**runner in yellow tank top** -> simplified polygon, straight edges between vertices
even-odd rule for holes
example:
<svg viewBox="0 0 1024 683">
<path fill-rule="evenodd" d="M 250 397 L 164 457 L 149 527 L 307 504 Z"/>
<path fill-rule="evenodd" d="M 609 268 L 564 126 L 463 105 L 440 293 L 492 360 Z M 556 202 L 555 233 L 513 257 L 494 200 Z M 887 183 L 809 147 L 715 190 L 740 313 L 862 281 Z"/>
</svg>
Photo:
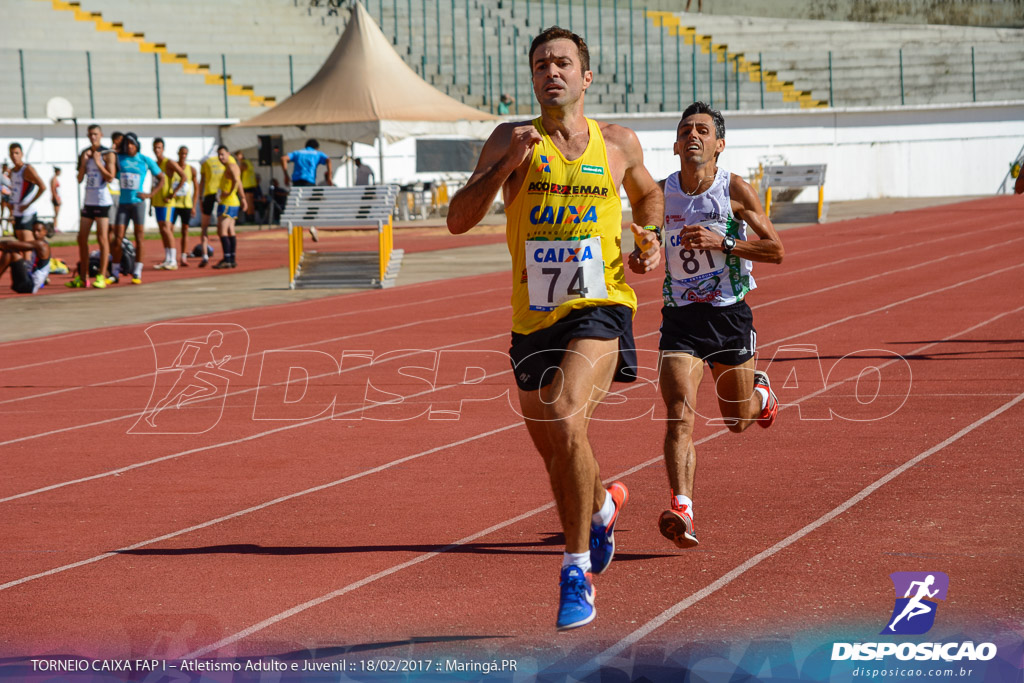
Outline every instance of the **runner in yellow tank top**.
<svg viewBox="0 0 1024 683">
<path fill-rule="evenodd" d="M 636 311 L 636 295 L 625 282 L 621 256 L 621 200 L 611 176 L 604 139 L 597 122 L 587 119 L 589 143 L 581 156 L 571 161 L 554 145 L 540 118 L 532 121 L 542 139 L 534 148 L 523 186 L 506 210 L 508 246 L 513 259 L 513 273 L 520 276 L 513 279 L 513 332 L 526 335 L 549 326 L 574 310 L 599 304 L 623 304 Z"/>
<path fill-rule="evenodd" d="M 208 227 L 215 211 L 218 190 L 225 168 L 217 153 L 206 158 L 201 164 L 200 184 L 202 197 L 200 208 L 201 212 L 200 231 L 201 261 L 199 267 L 205 267 L 208 262 Z"/>
<path fill-rule="evenodd" d="M 247 206 L 241 186 L 241 174 L 238 164 L 228 152 L 226 147 L 222 145 L 218 149 L 218 156 L 225 169 L 220 181 L 217 196 L 218 207 L 217 211 L 218 233 L 221 242 L 224 258 L 213 267 L 217 269 L 236 268 L 236 246 L 235 223 L 240 211 L 244 211 Z"/>
<path fill-rule="evenodd" d="M 623 482 L 615 482 L 605 491 L 587 433 L 590 418 L 615 379 L 631 381 L 628 370 L 637 363 L 631 327 L 637 299 L 624 280 L 619 186 L 624 188 L 633 210 L 632 231 L 639 246 L 633 257 L 646 273 L 660 262 L 660 246 L 654 233 L 640 226 L 659 226 L 663 217 L 663 193 L 643 165 L 643 152 L 634 132 L 621 126 L 593 122 L 584 117 L 584 93 L 593 80 L 586 41 L 569 31 L 553 26 L 534 38 L 529 55 L 534 92 L 542 110 L 539 120 L 499 124 L 485 144 L 473 175 L 450 203 L 447 224 L 453 235 L 467 232 L 485 216 L 501 190 L 506 208 L 508 245 L 513 259 L 513 327 L 511 357 L 522 415 L 530 434 L 545 463 L 566 541 L 560 577 L 560 603 L 555 627 L 563 631 L 590 623 L 596 615 L 591 574 L 606 571 L 615 552 L 614 527 L 629 494 Z"/>
<path fill-rule="evenodd" d="M 172 229 L 175 221 L 180 222 L 180 241 L 181 247 L 180 262 L 182 266 L 188 266 L 188 253 L 187 249 L 188 231 L 193 213 L 193 208 L 200 203 L 198 180 L 199 175 L 195 168 L 188 164 L 188 156 L 189 150 L 187 146 L 181 145 L 178 151 L 178 165 L 182 172 L 171 180 L 173 213 L 171 220 Z"/>
<path fill-rule="evenodd" d="M 173 270 L 177 268 L 176 251 L 173 244 L 173 195 L 171 177 L 179 173 L 180 169 L 176 162 L 164 156 L 165 144 L 163 138 L 155 138 L 153 142 L 153 148 L 155 160 L 162 173 L 159 178 L 161 182 L 157 186 L 155 178 L 152 190 L 151 204 L 157 221 L 164 250 L 164 260 L 160 263 L 154 265 L 157 270 Z"/>
</svg>

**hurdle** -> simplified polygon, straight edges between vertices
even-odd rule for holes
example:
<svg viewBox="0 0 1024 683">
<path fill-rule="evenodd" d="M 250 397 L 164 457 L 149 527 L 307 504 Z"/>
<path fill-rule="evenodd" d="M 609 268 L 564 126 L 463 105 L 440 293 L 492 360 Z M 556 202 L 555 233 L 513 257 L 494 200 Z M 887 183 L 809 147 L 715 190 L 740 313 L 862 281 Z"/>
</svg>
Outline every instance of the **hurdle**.
<svg viewBox="0 0 1024 683">
<path fill-rule="evenodd" d="M 764 194 L 765 213 L 771 218 L 773 205 L 773 188 L 783 187 L 788 188 L 802 188 L 812 186 L 817 186 L 818 192 L 816 219 L 819 223 L 823 221 L 827 210 L 823 190 L 827 165 L 774 165 L 765 167 L 761 179 L 761 188 Z"/>
<path fill-rule="evenodd" d="M 324 186 L 292 187 L 280 220 L 287 227 L 289 248 L 288 269 L 289 289 L 312 288 L 353 287 L 381 288 L 393 286 L 405 251 L 394 248 L 393 219 L 399 185 L 371 185 L 346 188 Z M 377 229 L 377 251 L 306 251 L 304 243 L 304 229 L 324 230 Z"/>
</svg>

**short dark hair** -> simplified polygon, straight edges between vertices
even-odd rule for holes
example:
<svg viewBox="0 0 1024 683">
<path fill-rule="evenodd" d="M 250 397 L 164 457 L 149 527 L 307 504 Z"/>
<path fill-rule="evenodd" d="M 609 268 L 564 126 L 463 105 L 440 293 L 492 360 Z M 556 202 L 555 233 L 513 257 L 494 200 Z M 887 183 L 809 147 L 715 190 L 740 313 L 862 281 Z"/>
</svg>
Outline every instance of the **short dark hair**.
<svg viewBox="0 0 1024 683">
<path fill-rule="evenodd" d="M 98 124 L 92 124 L 87 127 L 87 132 L 91 132 L 94 130 L 99 130 L 102 132 L 101 126 Z"/>
<path fill-rule="evenodd" d="M 166 146 L 165 143 L 164 139 L 162 137 L 158 137 L 153 140 L 153 144 L 155 145 L 155 144 L 159 143 Z"/>
<path fill-rule="evenodd" d="M 589 50 L 586 43 L 582 37 L 566 29 L 556 26 L 551 26 L 543 31 L 534 38 L 529 51 L 529 60 L 531 71 L 533 67 L 533 56 L 536 49 L 545 43 L 560 39 L 566 39 L 571 41 L 577 46 L 579 54 L 582 70 L 585 71 L 590 71 L 590 59 Z"/>
<path fill-rule="evenodd" d="M 20 143 L 16 142 L 12 142 L 9 146 L 9 151 L 11 151 L 16 148 L 20 150 L 24 150 L 23 149 Z"/>
<path fill-rule="evenodd" d="M 222 149 L 230 154 L 230 152 L 226 146 L 222 144 L 217 147 L 217 152 L 219 153 Z"/>
<path fill-rule="evenodd" d="M 724 118 L 719 110 L 714 109 L 706 103 L 701 101 L 697 101 L 688 106 L 684 111 L 680 120 L 679 125 L 688 117 L 697 114 L 706 114 L 710 116 L 714 122 L 717 139 L 725 140 L 725 123 Z"/>
<path fill-rule="evenodd" d="M 119 131 L 115 131 L 111 134 L 111 138 L 112 140 L 115 138 L 119 137 L 123 137 L 123 133 Z"/>
<path fill-rule="evenodd" d="M 319 144 L 317 140 L 312 138 L 308 140 L 307 139 L 305 147 L 310 147 L 315 149 L 319 149 Z"/>
</svg>

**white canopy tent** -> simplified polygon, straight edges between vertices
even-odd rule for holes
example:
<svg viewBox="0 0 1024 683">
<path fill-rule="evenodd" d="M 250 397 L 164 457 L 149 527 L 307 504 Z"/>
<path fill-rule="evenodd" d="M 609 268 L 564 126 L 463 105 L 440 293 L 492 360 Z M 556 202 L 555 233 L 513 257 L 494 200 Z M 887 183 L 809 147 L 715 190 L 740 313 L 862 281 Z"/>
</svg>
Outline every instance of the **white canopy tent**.
<svg viewBox="0 0 1024 683">
<path fill-rule="evenodd" d="M 297 92 L 270 110 L 244 122 L 222 129 L 222 139 L 229 148 L 248 148 L 258 146 L 258 135 L 281 135 L 285 141 L 315 138 L 341 143 L 376 143 L 382 151 L 384 140 L 394 142 L 410 136 L 443 135 L 483 139 L 489 135 L 499 118 L 470 107 L 440 92 L 417 75 L 400 57 L 360 2 L 355 0 L 348 23 L 335 48 L 315 76 Z M 378 179 L 384 178 L 382 152 Z"/>
</svg>

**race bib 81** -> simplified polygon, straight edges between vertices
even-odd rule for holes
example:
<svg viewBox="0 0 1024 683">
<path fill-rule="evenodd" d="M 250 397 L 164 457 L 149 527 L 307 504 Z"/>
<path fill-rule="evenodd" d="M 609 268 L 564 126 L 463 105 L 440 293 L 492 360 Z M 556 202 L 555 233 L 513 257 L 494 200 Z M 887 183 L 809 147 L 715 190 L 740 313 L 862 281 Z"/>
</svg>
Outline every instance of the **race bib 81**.
<svg viewBox="0 0 1024 683">
<path fill-rule="evenodd" d="M 681 235 L 683 226 L 666 230 L 666 250 L 670 276 L 676 281 L 685 281 L 704 278 L 724 270 L 726 257 L 723 252 L 716 250 L 693 250 L 684 246 Z M 701 225 L 721 235 L 725 234 L 724 230 L 717 225 Z"/>
</svg>

